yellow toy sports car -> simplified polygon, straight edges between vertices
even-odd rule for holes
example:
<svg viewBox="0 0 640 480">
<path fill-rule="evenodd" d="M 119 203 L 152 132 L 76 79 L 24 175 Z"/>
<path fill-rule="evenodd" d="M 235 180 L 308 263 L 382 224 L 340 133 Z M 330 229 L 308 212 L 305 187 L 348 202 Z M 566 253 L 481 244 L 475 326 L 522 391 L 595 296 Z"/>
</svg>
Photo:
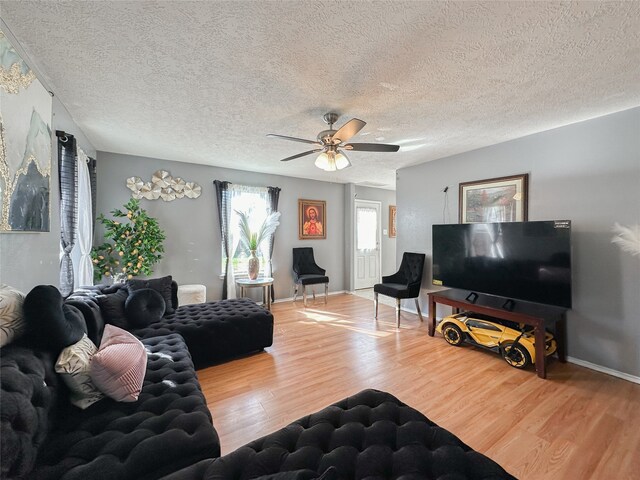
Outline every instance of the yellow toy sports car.
<svg viewBox="0 0 640 480">
<path fill-rule="evenodd" d="M 436 329 L 450 345 L 458 346 L 466 342 L 500 353 L 508 364 L 516 368 L 522 369 L 535 362 L 535 341 L 533 327 L 526 326 L 513 322 L 494 319 L 470 312 L 465 312 L 447 316 L 437 325 Z M 545 356 L 553 355 L 557 348 L 556 341 L 551 333 L 546 331 Z"/>
</svg>

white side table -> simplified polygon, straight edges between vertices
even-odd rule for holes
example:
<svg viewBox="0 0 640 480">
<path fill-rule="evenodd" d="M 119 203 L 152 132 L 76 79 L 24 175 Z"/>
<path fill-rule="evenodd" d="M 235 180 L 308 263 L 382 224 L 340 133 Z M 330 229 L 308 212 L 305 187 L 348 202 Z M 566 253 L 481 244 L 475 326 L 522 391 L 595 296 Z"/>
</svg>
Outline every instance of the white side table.
<svg viewBox="0 0 640 480">
<path fill-rule="evenodd" d="M 263 303 L 269 311 L 271 307 L 271 301 L 270 288 L 273 284 L 274 279 L 270 277 L 265 277 L 263 278 L 258 278 L 254 280 L 246 279 L 236 279 L 236 285 L 240 287 L 240 296 L 244 298 L 245 289 L 247 288 L 262 287 L 263 291 Z"/>
<path fill-rule="evenodd" d="M 206 303 L 206 288 L 204 285 L 194 284 L 190 284 L 186 285 L 179 285 L 177 294 L 178 298 L 178 303 L 180 306 L 185 305 L 202 303 Z"/>
</svg>

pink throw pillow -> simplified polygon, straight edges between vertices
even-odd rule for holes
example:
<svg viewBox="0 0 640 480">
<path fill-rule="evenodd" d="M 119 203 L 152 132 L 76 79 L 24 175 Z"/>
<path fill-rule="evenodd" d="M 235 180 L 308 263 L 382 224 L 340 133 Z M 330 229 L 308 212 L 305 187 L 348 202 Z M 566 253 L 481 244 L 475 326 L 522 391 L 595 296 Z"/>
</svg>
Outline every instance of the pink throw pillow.
<svg viewBox="0 0 640 480">
<path fill-rule="evenodd" d="M 132 402 L 137 400 L 143 385 L 147 362 L 147 356 L 144 345 L 130 333 L 112 325 L 106 324 L 100 346 L 91 361 L 91 378 L 95 386 L 112 399 L 124 402 Z"/>
</svg>

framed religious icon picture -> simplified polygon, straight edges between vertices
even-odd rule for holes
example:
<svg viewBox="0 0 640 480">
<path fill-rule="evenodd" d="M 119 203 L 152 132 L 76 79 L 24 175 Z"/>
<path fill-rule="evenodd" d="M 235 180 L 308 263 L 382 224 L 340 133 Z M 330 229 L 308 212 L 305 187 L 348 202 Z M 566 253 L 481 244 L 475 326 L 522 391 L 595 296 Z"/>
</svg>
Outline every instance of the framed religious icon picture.
<svg viewBox="0 0 640 480">
<path fill-rule="evenodd" d="M 519 222 L 527 220 L 528 190 L 528 173 L 514 176 L 495 178 L 459 184 L 459 223 Z"/>
<path fill-rule="evenodd" d="M 326 201 L 316 200 L 298 199 L 299 231 L 299 239 L 303 240 L 310 239 L 326 239 Z"/>
</svg>

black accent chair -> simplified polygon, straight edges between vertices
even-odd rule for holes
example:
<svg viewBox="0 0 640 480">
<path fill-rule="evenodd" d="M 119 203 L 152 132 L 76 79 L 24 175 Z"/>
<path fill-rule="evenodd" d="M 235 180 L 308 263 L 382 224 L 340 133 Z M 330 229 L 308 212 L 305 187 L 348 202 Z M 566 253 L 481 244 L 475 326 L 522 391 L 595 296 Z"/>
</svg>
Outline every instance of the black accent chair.
<svg viewBox="0 0 640 480">
<path fill-rule="evenodd" d="M 325 296 L 325 305 L 327 302 L 329 277 L 325 275 L 326 270 L 318 266 L 315 261 L 312 247 L 299 247 L 293 249 L 293 269 L 295 286 L 294 303 L 297 298 L 299 286 L 302 286 L 303 298 L 303 303 L 306 308 L 307 305 L 306 285 L 324 284 Z M 315 292 L 312 287 L 312 294 L 315 301 Z"/>
<path fill-rule="evenodd" d="M 425 258 L 425 254 L 404 252 L 399 271 L 390 276 L 382 276 L 382 283 L 374 285 L 374 296 L 375 316 L 376 320 L 378 316 L 378 294 L 382 294 L 396 299 L 396 322 L 398 329 L 400 325 L 400 309 L 401 299 L 405 299 L 414 298 L 417 311 L 421 321 L 423 321 L 418 299 L 420 291 Z"/>
</svg>

